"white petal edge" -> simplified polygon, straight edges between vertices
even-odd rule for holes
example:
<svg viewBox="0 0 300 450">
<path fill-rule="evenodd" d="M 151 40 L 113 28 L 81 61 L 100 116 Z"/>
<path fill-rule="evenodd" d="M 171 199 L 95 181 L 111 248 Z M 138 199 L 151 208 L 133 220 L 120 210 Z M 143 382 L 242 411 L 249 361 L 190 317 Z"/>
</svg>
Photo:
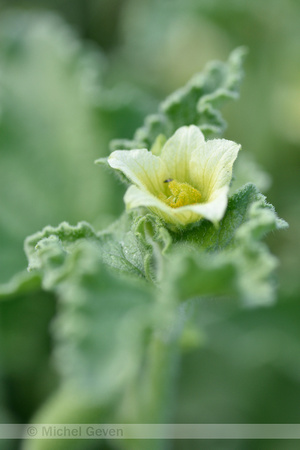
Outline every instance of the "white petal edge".
<svg viewBox="0 0 300 450">
<path fill-rule="evenodd" d="M 168 178 L 168 172 L 163 161 L 158 157 L 154 155 L 146 149 L 137 149 L 135 150 L 119 150 L 115 151 L 109 156 L 108 161 L 109 165 L 114 169 L 120 170 L 131 182 L 142 188 L 148 189 L 150 193 L 157 194 L 165 188 L 163 181 Z"/>
<path fill-rule="evenodd" d="M 204 218 L 216 224 L 223 218 L 227 207 L 228 200 L 227 196 L 229 190 L 228 186 L 224 186 L 218 193 L 212 201 L 205 203 L 201 203 L 185 206 L 178 208 L 172 208 L 150 193 L 135 186 L 130 186 L 125 194 L 124 199 L 127 209 L 133 209 L 139 207 L 146 207 L 159 216 L 169 224 L 180 225 L 186 225 L 197 221 Z"/>
</svg>

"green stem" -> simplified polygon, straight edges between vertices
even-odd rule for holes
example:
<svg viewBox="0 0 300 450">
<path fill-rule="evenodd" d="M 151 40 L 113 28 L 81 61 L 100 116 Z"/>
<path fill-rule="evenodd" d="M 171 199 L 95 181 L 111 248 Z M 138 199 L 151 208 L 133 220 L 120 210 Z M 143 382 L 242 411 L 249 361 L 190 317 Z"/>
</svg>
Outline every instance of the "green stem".
<svg viewBox="0 0 300 450">
<path fill-rule="evenodd" d="M 123 404 L 121 416 L 125 423 L 150 423 L 159 424 L 168 423 L 172 417 L 176 378 L 178 363 L 178 347 L 177 342 L 167 342 L 162 340 L 160 336 L 154 336 L 149 345 L 148 351 L 144 362 L 144 366 L 139 375 L 138 380 L 134 380 Z M 137 440 L 124 442 L 121 448 L 133 450 L 164 450 L 168 449 L 170 443 L 166 440 L 145 440 L 141 441 Z"/>
</svg>

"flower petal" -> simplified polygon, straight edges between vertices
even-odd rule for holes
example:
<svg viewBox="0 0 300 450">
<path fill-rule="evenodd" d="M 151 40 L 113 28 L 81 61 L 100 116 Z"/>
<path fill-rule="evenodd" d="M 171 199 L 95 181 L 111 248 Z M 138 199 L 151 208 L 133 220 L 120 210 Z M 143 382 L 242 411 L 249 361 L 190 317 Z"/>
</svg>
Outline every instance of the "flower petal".
<svg viewBox="0 0 300 450">
<path fill-rule="evenodd" d="M 171 138 L 167 141 L 162 150 L 161 154 L 161 158 L 165 163 L 169 171 L 168 174 L 168 178 L 173 178 L 180 182 L 190 182 L 190 162 L 193 152 L 197 151 L 201 151 L 200 149 L 205 146 L 205 140 L 203 135 L 199 128 L 193 125 L 189 126 L 180 127 Z"/>
<path fill-rule="evenodd" d="M 190 175 L 193 186 L 197 188 L 203 196 L 203 200 L 208 201 L 213 200 L 219 195 L 218 191 L 225 186 L 229 185 L 232 177 L 232 167 L 240 149 L 240 145 L 235 143 L 235 142 L 223 139 L 215 139 L 206 142 L 204 146 L 194 151 L 191 156 L 190 163 Z"/>
<path fill-rule="evenodd" d="M 130 186 L 127 191 L 124 198 L 125 203 L 128 209 L 131 209 L 143 206 L 149 208 L 154 213 L 161 217 L 166 222 L 178 226 L 186 225 L 197 221 L 203 218 L 205 218 L 216 224 L 223 217 L 227 206 L 227 201 L 228 187 L 226 186 L 222 189 L 219 190 L 219 196 L 210 202 L 190 205 L 177 208 L 172 208 L 153 195 L 140 189 L 135 186 Z"/>
<path fill-rule="evenodd" d="M 227 186 L 222 187 L 224 188 L 218 189 L 217 193 L 212 200 L 205 203 L 202 203 L 190 205 L 188 207 L 192 212 L 198 214 L 198 216 L 202 217 L 216 224 L 222 219 L 225 213 L 227 207 L 228 201 L 228 197 L 229 187 Z"/>
<path fill-rule="evenodd" d="M 164 181 L 168 176 L 168 172 L 163 161 L 158 157 L 154 155 L 146 149 L 128 150 L 121 150 L 115 151 L 109 156 L 108 161 L 109 165 L 113 168 L 119 170 L 136 185 L 143 189 L 148 189 L 152 194 L 157 194 L 165 189 Z"/>
</svg>

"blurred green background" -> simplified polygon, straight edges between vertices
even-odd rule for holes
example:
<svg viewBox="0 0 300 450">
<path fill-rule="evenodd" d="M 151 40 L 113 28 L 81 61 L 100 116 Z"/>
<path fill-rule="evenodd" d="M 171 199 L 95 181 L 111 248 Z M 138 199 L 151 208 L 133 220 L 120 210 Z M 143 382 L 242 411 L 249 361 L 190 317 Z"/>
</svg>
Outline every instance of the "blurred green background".
<svg viewBox="0 0 300 450">
<path fill-rule="evenodd" d="M 64 220 L 74 224 L 84 219 L 100 229 L 111 222 L 122 210 L 123 187 L 109 174 L 92 163 L 95 159 L 108 154 L 108 142 L 114 138 L 130 138 L 147 113 L 154 112 L 159 101 L 183 85 L 211 59 L 226 60 L 230 51 L 241 44 L 249 48 L 240 100 L 227 106 L 223 112 L 229 126 L 224 136 L 242 144 L 243 150 L 271 175 L 272 183 L 266 194 L 280 216 L 289 222 L 290 230 L 268 237 L 268 245 L 280 259 L 278 304 L 268 309 L 232 311 L 209 304 L 200 305 L 196 312 L 206 346 L 184 355 L 175 418 L 178 422 L 300 423 L 300 308 L 299 304 L 300 204 L 299 200 L 300 136 L 300 2 L 296 0 L 252 0 L 97 0 L 47 0 L 31 1 L 11 0 L 0 2 L 0 281 L 4 282 L 26 265 L 23 249 L 23 238 L 49 224 L 56 225 Z M 51 350 L 47 327 L 53 313 L 53 299 L 48 298 L 41 303 L 29 298 L 22 300 L 24 311 L 18 311 L 20 323 L 12 317 L 8 307 L 3 307 L 1 320 L 10 332 L 8 347 L 23 352 L 24 357 L 15 360 L 8 352 L 2 356 L 5 409 L 2 416 L 27 421 L 57 383 L 48 357 Z M 257 448 L 257 442 L 211 442 L 202 443 L 205 448 Z M 295 442 L 265 442 L 259 448 L 282 449 L 295 448 Z M 22 343 L 21 320 L 31 333 Z M 37 380 L 37 386 L 32 395 L 28 394 L 28 385 Z M 187 448 L 199 448 L 199 443 L 190 441 Z M 37 350 L 32 356 L 33 342 Z"/>
</svg>

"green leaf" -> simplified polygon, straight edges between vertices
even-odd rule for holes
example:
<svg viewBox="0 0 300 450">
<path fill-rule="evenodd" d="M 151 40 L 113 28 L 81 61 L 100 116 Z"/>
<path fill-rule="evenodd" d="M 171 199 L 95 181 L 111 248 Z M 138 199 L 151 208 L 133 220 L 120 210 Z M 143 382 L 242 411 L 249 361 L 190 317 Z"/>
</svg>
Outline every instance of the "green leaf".
<svg viewBox="0 0 300 450">
<path fill-rule="evenodd" d="M 153 303 L 153 293 L 150 285 L 116 276 L 104 267 L 99 249 L 92 241 L 85 240 L 77 243 L 70 251 L 66 252 L 60 241 L 50 238 L 44 238 L 38 246 L 37 252 L 40 258 L 40 268 L 43 272 L 45 287 L 55 291 L 60 300 L 58 315 L 52 327 L 56 342 L 56 364 L 64 379 L 70 382 L 74 381 L 91 392 L 97 392 L 99 401 L 113 394 L 131 379 L 139 368 L 145 345 L 149 336 L 149 331 L 155 322 L 156 309 Z M 59 269 L 62 276 L 56 276 Z"/>
<path fill-rule="evenodd" d="M 72 270 L 72 266 L 63 265 L 69 253 L 83 241 L 87 241 L 97 246 L 98 242 L 96 233 L 90 225 L 85 222 L 81 222 L 75 227 L 70 226 L 68 223 L 64 222 L 56 228 L 50 226 L 46 227 L 40 232 L 28 237 L 25 242 L 25 251 L 29 262 L 28 269 L 34 271 L 43 269 L 42 285 L 45 289 L 49 289 L 68 274 Z"/>
<path fill-rule="evenodd" d="M 82 242 L 88 242 L 93 243 L 103 263 L 112 268 L 117 272 L 125 275 L 129 275 L 150 280 L 155 282 L 161 272 L 161 268 L 163 263 L 162 256 L 167 250 L 171 244 L 171 238 L 163 223 L 157 218 L 149 214 L 142 216 L 124 213 L 119 220 L 115 222 L 105 231 L 96 233 L 92 227 L 85 222 L 81 222 L 75 227 L 64 222 L 57 227 L 46 227 L 41 231 L 27 238 L 25 242 L 25 251 L 28 258 L 30 271 L 38 270 L 46 265 L 49 270 L 43 275 L 43 286 L 48 289 L 59 280 L 63 278 L 72 270 L 71 266 L 64 265 L 67 256 Z M 9 285 L 3 287 L 3 295 L 7 291 L 17 289 L 16 281 L 12 281 Z M 33 272 L 36 278 L 40 275 Z"/>
<path fill-rule="evenodd" d="M 257 188 L 253 199 L 248 209 L 246 219 L 243 224 L 236 233 L 236 237 L 238 241 L 249 240 L 257 241 L 263 238 L 268 232 L 279 230 L 283 230 L 288 228 L 288 223 L 277 216 L 274 206 L 266 202 L 266 197 L 258 192 Z M 249 187 L 255 188 L 255 185 L 248 185 Z"/>
<path fill-rule="evenodd" d="M 40 288 L 41 283 L 41 279 L 40 274 L 36 273 L 31 273 L 24 271 L 17 274 L 8 282 L 4 284 L 0 284 L 0 300 L 5 300 L 13 297 L 18 294 L 29 292 L 34 292 Z"/>
<path fill-rule="evenodd" d="M 250 306 L 266 305 L 272 303 L 276 297 L 276 288 L 274 270 L 277 266 L 277 259 L 271 255 L 264 245 L 251 245 L 242 242 L 240 247 L 225 252 L 215 253 L 198 252 L 191 248 L 189 255 L 184 252 L 172 255 L 168 268 L 169 277 L 165 281 L 165 296 L 175 295 L 181 301 L 208 296 L 213 297 L 219 296 L 224 297 L 224 301 L 231 299 L 241 301 L 243 305 Z"/>
<path fill-rule="evenodd" d="M 179 236 L 174 234 L 175 251 L 171 256 L 165 275 L 166 279 L 165 284 L 166 295 L 177 295 L 181 301 L 194 297 L 221 295 L 227 297 L 233 297 L 241 300 L 248 305 L 268 304 L 275 299 L 275 289 L 274 270 L 277 266 L 277 261 L 260 241 L 268 232 L 287 227 L 287 223 L 278 218 L 272 205 L 267 204 L 265 198 L 254 185 L 248 184 L 238 191 L 229 201 L 227 212 L 218 229 L 207 221 L 203 221 L 197 226 Z M 188 243 L 189 253 L 185 252 Z"/>
<path fill-rule="evenodd" d="M 47 241 L 48 238 L 54 239 L 61 243 L 63 250 L 67 253 L 72 251 L 73 247 L 83 240 L 89 239 L 90 240 L 97 240 L 97 235 L 92 226 L 85 222 L 81 222 L 75 227 L 70 225 L 66 222 L 62 222 L 58 227 L 47 226 L 40 232 L 38 232 L 33 235 L 26 238 L 25 243 L 25 252 L 27 256 L 29 264 L 29 270 L 38 269 L 41 264 L 40 258 L 41 252 L 37 252 L 37 250 L 42 250 Z"/>
<path fill-rule="evenodd" d="M 287 228 L 287 223 L 283 220 L 278 218 L 273 206 L 266 202 L 266 197 L 259 192 L 255 185 L 249 183 L 244 186 L 229 199 L 228 206 L 224 218 L 222 219 L 218 228 L 208 221 L 203 220 L 192 228 L 180 234 L 171 232 L 174 242 L 183 245 L 189 243 L 199 248 L 209 251 L 218 251 L 238 245 L 244 240 L 258 240 L 271 231 Z"/>
<path fill-rule="evenodd" d="M 102 253 L 103 261 L 113 268 L 123 273 L 127 273 L 145 278 L 151 281 L 155 281 L 160 275 L 163 262 L 161 257 L 167 250 L 171 244 L 171 236 L 160 219 L 149 214 L 143 216 L 139 216 L 134 213 L 130 215 L 126 213 L 107 230 L 98 234 L 99 240 L 102 246 Z"/>
<path fill-rule="evenodd" d="M 119 397 L 119 405 L 115 413 L 123 420 L 137 421 L 142 414 L 145 420 L 162 420 L 169 409 L 169 403 L 170 369 L 173 375 L 173 364 L 176 351 L 168 329 L 176 321 L 177 307 L 175 299 L 168 302 L 157 302 L 157 289 L 151 284 L 137 278 L 120 276 L 121 268 L 117 266 L 117 275 L 106 266 L 110 257 L 100 235 L 100 240 L 87 224 L 79 224 L 76 228 L 64 223 L 57 229 L 48 227 L 42 232 L 28 239 L 26 245 L 31 264 L 31 271 L 37 271 L 42 277 L 42 284 L 44 288 L 55 293 L 59 300 L 57 315 L 53 322 L 52 333 L 54 337 L 56 366 L 62 378 L 62 382 L 68 386 L 75 386 L 87 395 L 101 403 L 110 402 Z M 170 235 L 153 216 L 134 217 L 133 224 L 133 232 L 124 238 L 124 233 L 133 217 L 125 215 L 111 227 L 111 238 L 118 240 L 122 239 L 121 243 L 127 261 L 132 263 L 136 249 L 137 241 L 141 246 L 144 259 L 143 265 L 146 276 L 147 270 L 154 276 L 156 260 L 170 247 Z M 166 367 L 162 371 L 162 359 Z M 126 274 L 131 273 L 126 266 Z"/>
<path fill-rule="evenodd" d="M 100 233 L 98 237 L 102 247 L 102 256 L 104 263 L 117 271 L 137 276 L 137 277 L 145 278 L 145 267 L 144 260 L 147 259 L 147 250 L 143 243 L 136 239 L 135 233 L 131 229 L 131 220 L 133 218 L 125 213 L 106 230 Z"/>
<path fill-rule="evenodd" d="M 231 54 L 227 63 L 217 62 L 210 63 L 203 72 L 197 75 L 185 86 L 172 94 L 160 105 L 158 113 L 148 116 L 145 120 L 144 126 L 137 130 L 132 141 L 126 140 L 120 140 L 112 141 L 111 146 L 111 150 L 123 149 L 144 148 L 150 149 L 159 135 L 163 135 L 168 139 L 180 126 L 193 124 L 198 125 L 206 137 L 210 137 L 221 134 L 227 125 L 218 110 L 227 100 L 237 98 L 242 77 L 242 63 L 246 52 L 244 48 L 238 48 Z"/>
<path fill-rule="evenodd" d="M 72 274 L 74 266 L 67 257 L 82 243 L 92 243 L 102 262 L 120 273 L 150 280 L 178 286 L 178 292 L 186 288 L 184 299 L 194 295 L 224 295 L 238 297 L 248 303 L 262 303 L 271 301 L 274 296 L 273 270 L 276 266 L 276 261 L 258 241 L 268 232 L 287 227 L 286 223 L 277 217 L 273 207 L 267 203 L 265 198 L 254 185 L 248 184 L 231 197 L 226 214 L 219 227 L 215 228 L 210 222 L 203 220 L 196 226 L 181 234 L 168 232 L 160 220 L 149 214 L 142 216 L 134 214 L 125 214 L 107 230 L 97 234 L 87 223 L 81 223 L 76 228 L 64 223 L 57 228 L 46 227 L 44 231 L 27 239 L 25 247 L 29 258 L 29 268 L 44 269 L 43 286 L 48 289 Z M 190 273 L 199 273 L 194 280 L 187 282 L 191 263 Z M 171 259 L 172 270 L 169 269 L 169 251 L 172 255 L 178 250 L 178 255 Z M 197 257 L 193 254 L 193 249 L 197 249 Z M 190 254 L 185 253 L 188 247 Z"/>
</svg>

